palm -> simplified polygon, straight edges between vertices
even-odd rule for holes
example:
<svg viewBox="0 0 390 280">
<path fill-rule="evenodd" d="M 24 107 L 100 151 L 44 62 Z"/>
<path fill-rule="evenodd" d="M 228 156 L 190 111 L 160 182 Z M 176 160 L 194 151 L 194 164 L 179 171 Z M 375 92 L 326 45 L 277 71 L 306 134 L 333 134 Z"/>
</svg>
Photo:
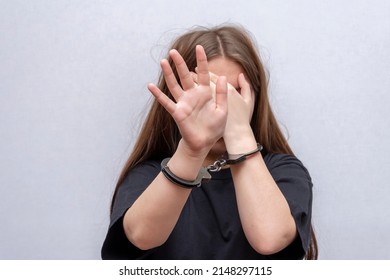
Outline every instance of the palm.
<svg viewBox="0 0 390 280">
<path fill-rule="evenodd" d="M 216 87 L 210 86 L 210 78 L 208 70 L 208 65 L 206 56 L 202 47 L 198 46 L 196 51 L 197 56 L 198 72 L 197 83 L 195 83 L 183 59 L 177 51 L 171 51 L 170 54 L 176 66 L 182 87 L 179 85 L 168 62 L 164 59 L 161 63 L 162 70 L 168 87 L 174 98 L 176 103 L 171 100 L 154 85 L 149 85 L 149 89 L 159 102 L 171 115 L 174 119 L 181 133 L 183 139 L 191 149 L 198 150 L 207 147 L 211 147 L 223 135 L 227 117 L 227 100 L 226 95 L 227 87 L 226 78 L 222 77 L 217 81 Z"/>
</svg>

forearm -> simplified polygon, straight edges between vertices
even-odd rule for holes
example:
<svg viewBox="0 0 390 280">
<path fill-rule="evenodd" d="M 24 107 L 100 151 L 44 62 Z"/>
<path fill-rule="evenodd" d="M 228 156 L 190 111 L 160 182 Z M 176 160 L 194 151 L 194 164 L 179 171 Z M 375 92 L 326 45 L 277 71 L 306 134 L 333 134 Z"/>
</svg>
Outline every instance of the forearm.
<svg viewBox="0 0 390 280">
<path fill-rule="evenodd" d="M 236 165 L 230 165 L 235 187 L 239 213 L 244 232 L 251 246 L 257 251 L 263 254 L 269 254 L 277 252 L 284 248 L 293 241 L 296 235 L 296 228 L 294 220 L 291 214 L 289 206 L 285 198 L 276 184 L 268 170 L 260 153 L 250 156 L 247 160 Z M 238 145 L 234 146 L 234 141 L 228 141 L 227 147 L 231 150 L 239 150 L 246 146 L 246 152 L 251 150 L 256 143 L 253 137 L 244 137 L 240 140 L 247 145 Z"/>
<path fill-rule="evenodd" d="M 129 241 L 139 248 L 144 250 L 156 247 L 162 245 L 167 239 L 171 233 L 190 194 L 191 190 L 176 185 L 170 181 L 160 172 L 159 174 L 127 211 L 123 221 L 124 230 Z M 172 172 L 179 177 L 188 180 L 194 180 L 196 177 L 205 157 L 201 153 L 196 156 L 188 153 L 181 143 L 175 153 L 169 161 L 168 165 Z"/>
</svg>

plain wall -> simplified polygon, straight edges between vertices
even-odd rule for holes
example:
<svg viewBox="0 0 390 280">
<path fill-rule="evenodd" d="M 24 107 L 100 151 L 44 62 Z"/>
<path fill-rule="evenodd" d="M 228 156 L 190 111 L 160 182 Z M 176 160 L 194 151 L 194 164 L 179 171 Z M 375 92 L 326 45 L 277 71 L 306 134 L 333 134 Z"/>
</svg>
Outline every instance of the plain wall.
<svg viewBox="0 0 390 280">
<path fill-rule="evenodd" d="M 156 82 L 159 70 L 159 61 L 165 53 L 167 44 L 175 37 L 194 25 L 210 26 L 226 22 L 239 23 L 248 29 L 256 39 L 265 64 L 270 73 L 270 96 L 277 118 L 287 129 L 290 142 L 295 152 L 310 171 L 314 184 L 313 221 L 319 242 L 321 259 L 390 259 L 390 186 L 387 181 L 390 171 L 390 1 L 370 0 L 342 1 L 218 1 L 200 0 L 195 2 L 167 0 L 163 1 L 43 0 L 2 0 L 0 7 L 0 259 L 99 259 L 101 246 L 109 223 L 109 205 L 116 180 L 133 144 L 151 95 L 146 88 L 147 82 Z"/>
</svg>

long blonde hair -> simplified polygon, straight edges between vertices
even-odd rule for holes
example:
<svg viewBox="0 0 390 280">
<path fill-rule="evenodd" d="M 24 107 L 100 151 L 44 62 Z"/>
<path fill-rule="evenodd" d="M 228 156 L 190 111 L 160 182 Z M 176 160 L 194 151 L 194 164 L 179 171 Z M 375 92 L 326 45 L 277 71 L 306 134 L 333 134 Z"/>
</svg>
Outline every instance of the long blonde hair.
<svg viewBox="0 0 390 280">
<path fill-rule="evenodd" d="M 265 151 L 269 153 L 276 153 L 293 154 L 291 149 L 278 124 L 271 108 L 268 96 L 268 77 L 254 43 L 248 32 L 241 26 L 225 25 L 211 28 L 200 27 L 190 31 L 177 38 L 173 43 L 170 49 L 176 49 L 185 60 L 190 71 L 195 71 L 196 63 L 195 49 L 196 45 L 202 45 L 209 61 L 217 57 L 224 57 L 236 62 L 242 66 L 255 93 L 255 104 L 251 122 L 251 126 L 256 140 L 263 145 Z M 132 152 L 125 165 L 118 180 L 111 207 L 112 212 L 113 203 L 118 189 L 126 177 L 129 171 L 138 164 L 148 159 L 161 159 L 172 156 L 176 149 L 180 138 L 179 131 L 173 119 L 158 102 L 154 100 L 137 139 Z M 305 259 L 317 259 L 317 244 L 313 229 L 311 227 L 311 238 L 309 248 Z M 161 73 L 157 85 L 168 97 L 173 98 Z M 177 78 L 175 66 L 170 58 L 167 58 Z"/>
</svg>

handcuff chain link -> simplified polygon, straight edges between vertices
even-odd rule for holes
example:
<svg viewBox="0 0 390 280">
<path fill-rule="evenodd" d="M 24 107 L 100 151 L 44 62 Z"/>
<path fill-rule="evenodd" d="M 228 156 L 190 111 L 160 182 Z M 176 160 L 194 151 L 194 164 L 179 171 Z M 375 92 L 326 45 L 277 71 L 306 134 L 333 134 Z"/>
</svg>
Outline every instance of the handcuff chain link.
<svg viewBox="0 0 390 280">
<path fill-rule="evenodd" d="M 226 165 L 226 160 L 224 159 L 220 159 L 216 161 L 213 164 L 208 166 L 207 169 L 208 171 L 213 172 L 219 172 L 223 167 L 224 166 Z"/>
</svg>

